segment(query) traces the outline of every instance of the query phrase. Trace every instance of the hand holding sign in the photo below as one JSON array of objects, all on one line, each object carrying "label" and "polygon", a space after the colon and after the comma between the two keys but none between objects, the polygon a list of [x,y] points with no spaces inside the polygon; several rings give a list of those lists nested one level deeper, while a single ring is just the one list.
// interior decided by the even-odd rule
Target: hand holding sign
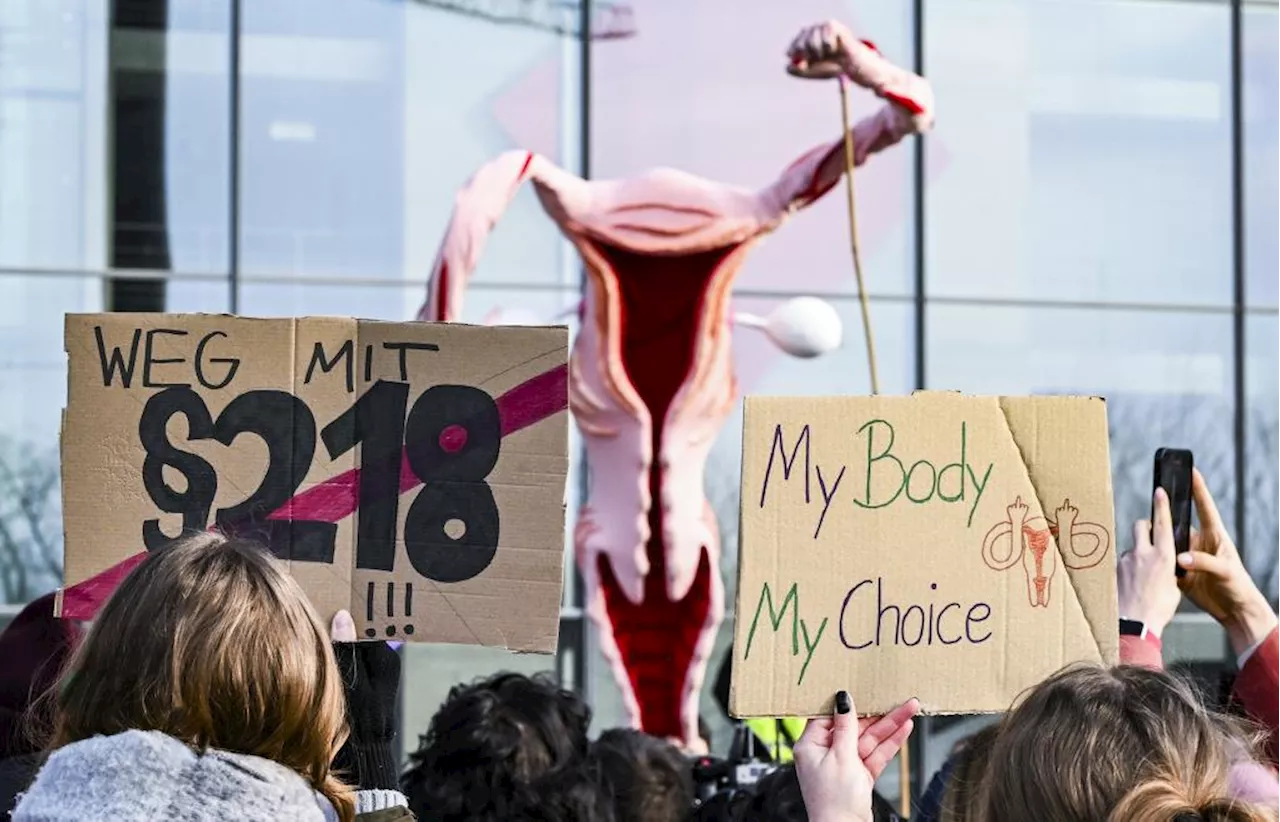
[{"label": "hand holding sign", "polygon": [[794,748],[797,774],[809,819],[830,822],[872,819],[872,794],[874,783],[908,738],[913,728],[913,717],[919,712],[919,703],[912,698],[882,717],[858,719],[849,692],[840,690],[835,697],[835,714],[812,719]]},{"label": "hand holding sign", "polygon": [[[373,323],[332,319],[262,321],[227,317],[106,315],[68,318],[67,339],[72,382],[64,430],[68,584],[103,579],[139,549],[154,550],[180,535],[209,528],[259,540],[288,563],[322,614],[345,608],[362,617],[360,634],[501,645],[512,649],[554,651],[563,545],[563,497],[567,460],[567,333],[564,329]],[[117,498],[103,500],[101,488],[119,489]],[[503,518],[517,520],[519,528],[502,528]]]}]

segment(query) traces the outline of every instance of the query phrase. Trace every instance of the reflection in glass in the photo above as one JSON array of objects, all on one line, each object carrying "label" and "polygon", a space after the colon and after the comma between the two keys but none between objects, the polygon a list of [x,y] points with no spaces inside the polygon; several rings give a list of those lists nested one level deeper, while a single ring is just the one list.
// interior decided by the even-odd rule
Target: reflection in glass
[{"label": "reflection in glass", "polygon": [[[598,178],[628,177],[658,166],[676,168],[717,181],[757,188],[768,184],[802,153],[839,135],[841,122],[838,94],[834,83],[798,80],[785,73],[784,51],[800,27],[835,16],[875,43],[890,60],[901,66],[912,66],[911,3],[901,0],[838,6],[813,0],[701,0],[697,3],[651,2],[635,2],[636,35],[629,39],[595,43],[592,54],[591,147],[593,175]],[[833,190],[825,199],[789,221],[750,254],[738,280],[740,288],[773,292],[852,293],[856,288],[850,261],[846,208],[842,190]],[[870,294],[910,294],[914,267],[912,169],[914,145],[909,140],[876,157],[856,174],[861,238]],[[852,117],[861,119],[882,104],[871,95],[857,89],[851,98]]]},{"label": "reflection in glass", "polygon": [[66,403],[67,373],[63,341],[63,315],[67,312],[91,312],[101,310],[102,282],[93,278],[0,276],[0,369],[0,596],[0,603],[23,603],[56,587],[61,581],[62,540],[59,458],[59,411]]},{"label": "reflection in glass", "polygon": [[105,0],[6,0],[0,4],[0,182],[0,266],[29,268],[100,269],[105,263],[105,158],[101,148],[105,141],[107,12]]},{"label": "reflection in glass", "polygon": [[[426,286],[362,285],[299,281],[292,283],[246,281],[241,284],[241,311],[244,315],[269,317],[308,316],[341,316],[401,322],[413,319],[426,295]],[[569,312],[576,312],[580,294],[572,289],[531,289],[490,288],[477,282],[468,289],[463,314],[459,322],[479,324],[569,325]]]},{"label": "reflection in glass", "polygon": [[[501,26],[457,12],[417,3],[376,0],[314,0],[301,15],[297,2],[265,0],[243,5],[241,171],[241,270],[247,275],[425,280],[453,207],[454,193],[483,162],[507,149],[526,148],[557,158],[561,133],[561,37],[521,26]],[[531,190],[521,192],[504,216],[481,259],[476,281],[500,284],[561,281],[561,240],[553,225],[541,214]]]},{"label": "reflection in glass", "polygon": [[142,268],[224,274],[228,271],[230,77],[230,0],[212,0],[202,3],[137,2],[113,4],[111,55],[112,126],[111,153],[112,266],[124,268]]},{"label": "reflection in glass", "polygon": [[941,106],[928,171],[927,267],[929,295],[1180,304],[1230,305],[1232,298],[1230,4],[1139,0],[1016,2],[1009,0],[952,0],[925,4],[927,64]]},{"label": "reflection in glass", "polygon": [[1280,389],[1277,384],[1277,361],[1280,357],[1280,323],[1274,314],[1269,316],[1246,316],[1246,380],[1248,401],[1245,411],[1246,450],[1245,461],[1247,492],[1245,498],[1246,533],[1244,542],[1245,560],[1253,577],[1274,605],[1280,597],[1280,555],[1280,476]]},{"label": "reflection in glass", "polygon": [[929,307],[926,361],[929,387],[990,394],[1066,394],[1102,396],[1107,399],[1117,539],[1127,547],[1130,523],[1150,515],[1154,450],[1162,446],[1191,448],[1229,527],[1234,531],[1235,471],[1232,386],[1232,318],[1226,313],[1025,308],[933,305]]},{"label": "reflection in glass", "polygon": [[1280,170],[1277,165],[1280,154],[1280,119],[1278,115],[1280,92],[1278,45],[1278,12],[1274,5],[1269,8],[1246,5],[1243,9],[1243,74],[1245,237],[1246,303],[1276,307],[1280,283],[1277,235],[1277,226],[1280,222]]}]

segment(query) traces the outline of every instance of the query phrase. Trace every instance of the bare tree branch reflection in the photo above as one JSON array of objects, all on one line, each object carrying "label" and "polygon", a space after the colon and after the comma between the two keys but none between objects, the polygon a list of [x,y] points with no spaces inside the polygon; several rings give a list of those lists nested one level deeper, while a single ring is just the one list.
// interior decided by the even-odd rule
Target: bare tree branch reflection
[{"label": "bare tree branch reflection", "polygon": [[38,449],[27,443],[19,444],[7,439],[0,439],[0,594],[5,602],[24,603],[57,587],[62,577],[62,530],[61,526],[59,454],[55,448],[50,451]]}]

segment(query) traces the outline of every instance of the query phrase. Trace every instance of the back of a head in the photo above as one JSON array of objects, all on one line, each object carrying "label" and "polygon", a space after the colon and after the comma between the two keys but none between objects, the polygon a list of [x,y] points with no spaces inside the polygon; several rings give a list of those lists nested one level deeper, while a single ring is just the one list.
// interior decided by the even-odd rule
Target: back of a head
[{"label": "back of a head", "polygon": [[1126,666],[1110,669],[1080,665],[1062,670],[1031,690],[1003,721],[993,747],[983,788],[984,819],[994,822],[1048,818],[1060,822],[1257,822],[1276,819],[1274,812],[1230,797],[1228,778],[1235,754],[1247,749],[1234,721],[1208,711],[1191,685],[1168,673]]},{"label": "back of a head", "polygon": [[980,804],[982,779],[986,771],[1000,725],[992,724],[974,734],[958,746],[953,756],[953,766],[943,797],[940,818],[942,822],[975,822],[982,819]]},{"label": "back of a head", "polygon": [[759,780],[750,799],[741,806],[738,816],[739,822],[807,822],[808,816],[794,765],[787,765],[779,768]]},{"label": "back of a head", "polygon": [[46,697],[57,681],[84,632],[80,623],[72,620],[53,618],[55,594],[48,594],[29,603],[0,634],[0,658],[5,662],[0,668],[0,760],[33,754],[43,749],[47,741],[49,720],[46,709],[52,706],[52,700]]},{"label": "back of a head", "polygon": [[[809,812],[804,803],[804,796],[800,791],[800,778],[794,765],[785,765],[757,782],[754,793],[749,800],[739,803],[734,818],[735,822],[809,822]],[[901,818],[885,798],[878,793],[871,793],[871,822],[903,822]]]},{"label": "back of a head", "polygon": [[601,735],[591,747],[591,757],[609,794],[619,822],[663,822],[683,818],[692,806],[694,793],[691,764],[688,759],[669,743],[632,729],[612,729]]},{"label": "back of a head", "polygon": [[198,749],[213,748],[267,758],[293,769],[325,794],[347,816],[351,796],[329,772],[329,763],[346,736],[345,698],[328,635],[295,581],[259,546],[209,533],[193,536],[151,553],[122,583],[106,603],[70,665],[58,698],[54,748],[90,738],[134,729],[159,731]]},{"label": "back of a head", "polygon": [[[568,805],[555,812],[556,818],[599,818],[592,808],[603,796],[586,770],[590,710],[577,696],[556,686],[549,678],[503,673],[467,685],[455,686],[433,718],[402,780],[402,787],[419,821],[520,819],[554,798],[559,805]],[[539,817],[549,818],[552,808],[544,807]]]}]

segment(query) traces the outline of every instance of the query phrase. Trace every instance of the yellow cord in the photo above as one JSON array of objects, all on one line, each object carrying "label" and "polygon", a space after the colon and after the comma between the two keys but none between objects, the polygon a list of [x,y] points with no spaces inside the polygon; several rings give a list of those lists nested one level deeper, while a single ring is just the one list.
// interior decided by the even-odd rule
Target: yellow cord
[{"label": "yellow cord", "polygon": [[[855,160],[854,145],[850,122],[848,80],[841,78],[839,85],[844,140],[846,191],[851,252],[859,297],[868,362],[871,391],[872,396],[880,394],[873,332],[869,307],[869,300],[862,269],[859,247],[856,214],[856,203],[854,181]],[[899,767],[900,797],[899,813],[905,818],[910,817],[911,809],[909,750],[904,744],[898,755]]]},{"label": "yellow cord", "polygon": [[849,230],[852,258],[858,289],[870,377],[871,395],[879,394],[879,384],[874,341],[869,306],[869,300],[862,271],[857,230],[854,179],[855,158],[853,138],[850,123],[848,81],[842,77],[838,84],[840,93],[846,169],[846,195],[849,220]]}]

